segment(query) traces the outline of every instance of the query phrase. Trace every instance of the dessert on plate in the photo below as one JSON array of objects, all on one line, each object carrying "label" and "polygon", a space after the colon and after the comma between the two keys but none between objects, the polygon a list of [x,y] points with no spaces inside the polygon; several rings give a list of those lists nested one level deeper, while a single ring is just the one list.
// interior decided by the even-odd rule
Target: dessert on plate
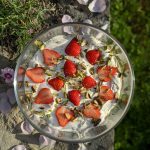
[{"label": "dessert on plate", "polygon": [[[40,41],[36,40],[35,43],[38,47],[38,42],[42,43],[42,45],[36,53],[33,58],[28,64],[28,68],[25,73],[24,84],[25,82],[25,91],[26,93],[30,91],[33,93],[30,99],[32,104],[31,108],[33,113],[40,115],[45,118],[45,119],[50,127],[68,131],[79,130],[77,131],[84,130],[90,127],[99,125],[104,123],[106,118],[111,110],[116,104],[117,100],[116,96],[121,90],[122,79],[118,77],[119,73],[117,63],[112,59],[110,59],[110,51],[105,50],[103,46],[101,41],[96,39],[93,37],[87,37],[83,35],[79,35],[75,36],[71,35],[58,35],[47,41],[48,42],[43,43]],[[20,73],[24,71],[22,67],[19,70]]]}]

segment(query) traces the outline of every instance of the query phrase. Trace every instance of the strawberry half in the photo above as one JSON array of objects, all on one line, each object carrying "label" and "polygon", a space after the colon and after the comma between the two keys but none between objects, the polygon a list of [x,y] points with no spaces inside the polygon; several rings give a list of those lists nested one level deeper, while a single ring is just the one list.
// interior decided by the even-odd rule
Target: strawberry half
[{"label": "strawberry half", "polygon": [[92,88],[96,86],[96,81],[90,76],[86,76],[82,81],[82,85],[87,89],[88,89]]},{"label": "strawberry half", "polygon": [[90,50],[86,53],[86,57],[89,63],[93,65],[97,63],[96,62],[101,58],[101,52],[98,50]]},{"label": "strawberry half", "polygon": [[73,38],[69,44],[67,46],[65,50],[66,54],[70,56],[75,56],[75,57],[80,55],[81,49],[80,43],[79,45],[77,38],[76,40],[76,38]]},{"label": "strawberry half", "polygon": [[51,93],[50,89],[46,88],[42,88],[39,92],[35,99],[34,103],[39,104],[49,104],[53,102],[53,97]]},{"label": "strawberry half", "polygon": [[112,90],[107,86],[101,86],[100,89],[100,94],[99,92],[100,98],[102,101],[105,101],[114,99],[115,96]]},{"label": "strawberry half", "polygon": [[58,91],[62,89],[61,88],[64,86],[64,82],[61,78],[57,77],[55,78],[54,78],[48,81],[48,84],[52,86],[54,89]]},{"label": "strawberry half", "polygon": [[101,81],[107,82],[111,80],[117,72],[117,68],[116,67],[106,66],[101,66],[103,67],[99,67],[97,70],[98,75]]},{"label": "strawberry half", "polygon": [[47,49],[43,49],[45,50],[42,50],[43,57],[44,59],[44,63],[49,66],[53,66],[53,65],[57,64],[58,59],[62,56],[57,52],[58,51]]},{"label": "strawberry half", "polygon": [[27,77],[33,81],[33,82],[37,83],[41,83],[45,81],[45,77],[44,70],[42,67],[35,67],[37,68],[28,69],[26,72]]},{"label": "strawberry half", "polygon": [[100,109],[98,107],[91,103],[91,104],[88,105],[84,107],[83,112],[84,115],[89,118],[98,119],[100,118]]},{"label": "strawberry half", "polygon": [[80,104],[81,95],[79,90],[73,90],[68,92],[68,97],[69,99],[74,105],[79,106]]},{"label": "strawberry half", "polygon": [[72,111],[68,109],[64,106],[59,106],[61,107],[58,107],[55,113],[57,119],[60,126],[64,127],[65,126],[69,123],[69,121],[73,119],[74,118],[74,114],[73,111]]},{"label": "strawberry half", "polygon": [[65,64],[64,65],[64,72],[65,76],[69,76],[72,77],[76,74],[77,70],[76,64],[75,64],[71,61],[70,60],[66,60]]}]

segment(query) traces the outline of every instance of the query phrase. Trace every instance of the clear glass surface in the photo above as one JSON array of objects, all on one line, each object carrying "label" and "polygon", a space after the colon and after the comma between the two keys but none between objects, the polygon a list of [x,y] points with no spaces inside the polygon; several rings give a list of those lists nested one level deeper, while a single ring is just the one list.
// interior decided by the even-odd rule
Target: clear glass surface
[{"label": "clear glass surface", "polygon": [[[21,111],[27,120],[31,123],[34,128],[44,135],[55,140],[74,143],[90,141],[99,137],[105,134],[118,125],[121,120],[123,119],[129,108],[133,94],[134,86],[134,75],[132,67],[126,52],[122,46],[115,38],[104,31],[93,26],[88,24],[78,23],[69,23],[65,24],[62,24],[51,28],[39,34],[30,42],[25,47],[23,52],[18,60],[17,65],[15,71],[14,85],[15,93],[18,105]],[[112,56],[118,63],[119,70],[123,74],[120,74],[122,81],[122,85],[120,94],[118,99],[117,104],[113,109],[111,109],[109,114],[104,123],[95,127],[90,128],[86,132],[82,132],[78,134],[75,132],[70,132],[59,130],[52,130],[49,134],[45,129],[48,125],[44,118],[40,117],[40,123],[35,123],[33,115],[35,115],[31,110],[31,102],[25,92],[25,84],[24,80],[25,74],[18,75],[18,69],[23,66],[26,70],[28,68],[28,64],[35,54],[39,49],[35,44],[35,41],[41,41],[45,43],[50,39],[58,35],[68,35],[68,33],[64,32],[64,28],[68,27],[72,30],[71,35],[83,35],[83,30],[86,30],[86,36],[92,36],[102,40],[103,44],[102,49],[113,47],[112,52]],[[20,87],[20,82],[22,84]]]}]

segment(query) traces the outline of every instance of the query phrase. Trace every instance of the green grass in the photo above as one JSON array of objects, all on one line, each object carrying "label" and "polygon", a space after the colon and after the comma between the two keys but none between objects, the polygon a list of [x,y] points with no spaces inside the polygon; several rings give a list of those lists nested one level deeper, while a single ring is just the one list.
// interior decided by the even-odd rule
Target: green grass
[{"label": "green grass", "polygon": [[2,39],[2,45],[10,48],[8,49],[17,52],[17,51],[21,52],[26,42],[30,40],[34,34],[45,28],[45,27],[49,25],[47,24],[46,20],[55,10],[55,5],[54,5],[47,0],[0,0],[0,39]]},{"label": "green grass", "polygon": [[[115,144],[115,150],[147,150],[150,145],[150,80],[150,69],[149,65],[150,53],[150,12],[150,0],[111,0],[111,33],[123,44],[126,49],[128,53],[134,68],[136,81],[135,92],[132,105],[126,117],[116,129]],[[26,42],[30,40],[33,36],[41,30],[45,28],[48,24],[46,19],[51,16],[55,13],[55,6],[47,0],[0,0],[0,33],[1,45],[8,47],[9,51],[21,52]]]},{"label": "green grass", "polygon": [[112,17],[111,20],[111,30],[113,35],[123,44],[127,51],[129,55],[134,68],[136,85],[135,88],[135,92],[131,108],[127,115],[120,125],[116,128],[115,145],[115,150],[148,150],[148,147],[150,147],[150,116],[149,118],[150,110],[150,66],[149,68],[150,63],[149,58],[150,60],[150,36],[149,38],[150,32],[150,0],[140,0],[142,1],[134,0],[112,0],[111,7],[111,13]]}]

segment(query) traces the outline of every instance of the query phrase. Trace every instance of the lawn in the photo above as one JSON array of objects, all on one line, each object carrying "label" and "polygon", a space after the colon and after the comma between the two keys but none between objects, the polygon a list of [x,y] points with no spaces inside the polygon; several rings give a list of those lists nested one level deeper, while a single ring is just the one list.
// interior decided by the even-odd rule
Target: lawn
[{"label": "lawn", "polygon": [[[135,92],[132,105],[126,117],[116,129],[115,142],[115,150],[147,150],[150,146],[150,94],[150,60],[149,62],[150,56],[150,0],[111,0],[111,33],[123,44],[126,49],[128,53],[134,68],[136,84],[135,88]],[[49,16],[53,16],[56,12],[57,14],[56,7],[53,3],[46,1],[28,0],[24,6],[25,0],[22,0],[21,4],[19,0],[10,1],[12,0],[0,0],[0,32],[1,46],[7,48],[12,53],[17,53],[21,52],[26,42],[28,41],[37,33],[48,26],[47,19]]]}]

